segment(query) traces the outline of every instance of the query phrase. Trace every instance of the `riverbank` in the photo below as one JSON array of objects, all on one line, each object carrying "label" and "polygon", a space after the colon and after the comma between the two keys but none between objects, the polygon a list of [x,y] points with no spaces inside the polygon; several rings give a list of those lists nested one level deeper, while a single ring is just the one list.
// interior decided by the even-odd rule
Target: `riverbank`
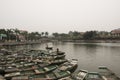
[{"label": "riverbank", "polygon": [[82,42],[95,43],[120,43],[120,40],[60,40],[63,42]]},{"label": "riverbank", "polygon": [[9,46],[22,45],[26,45],[31,44],[29,45],[33,44],[37,44],[42,42],[40,41],[35,42],[37,41],[33,42],[35,41],[27,41],[25,42],[8,42],[0,43],[0,46]]},{"label": "riverbank", "polygon": [[0,42],[0,46],[10,46],[23,45],[27,45],[38,44],[51,41],[52,42],[56,42],[60,41],[65,42],[76,42],[85,43],[83,42],[88,43],[120,43],[120,40],[40,40],[36,41],[31,41],[17,42],[16,41],[10,42]]}]

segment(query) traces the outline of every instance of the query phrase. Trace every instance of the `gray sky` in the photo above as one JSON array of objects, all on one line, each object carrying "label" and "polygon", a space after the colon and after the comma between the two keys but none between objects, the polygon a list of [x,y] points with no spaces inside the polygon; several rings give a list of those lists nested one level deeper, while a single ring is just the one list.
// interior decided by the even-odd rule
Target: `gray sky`
[{"label": "gray sky", "polygon": [[84,32],[84,31],[93,30],[111,31],[113,29],[120,28],[120,0],[0,0],[0,28],[16,28],[24,30],[32,31],[36,31],[43,32],[41,31],[56,32],[62,32],[75,31],[73,30]]}]

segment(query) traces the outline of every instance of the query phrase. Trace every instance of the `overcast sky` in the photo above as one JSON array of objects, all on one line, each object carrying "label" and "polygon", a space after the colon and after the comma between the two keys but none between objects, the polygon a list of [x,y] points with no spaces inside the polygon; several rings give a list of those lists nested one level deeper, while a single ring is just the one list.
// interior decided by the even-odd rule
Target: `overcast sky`
[{"label": "overcast sky", "polygon": [[69,31],[80,31],[82,32],[90,30],[106,31],[110,31],[113,29],[120,28],[120,0],[0,0],[0,28],[17,28],[23,30],[33,31],[37,31],[42,32],[42,31],[55,32],[65,32],[65,33]]}]

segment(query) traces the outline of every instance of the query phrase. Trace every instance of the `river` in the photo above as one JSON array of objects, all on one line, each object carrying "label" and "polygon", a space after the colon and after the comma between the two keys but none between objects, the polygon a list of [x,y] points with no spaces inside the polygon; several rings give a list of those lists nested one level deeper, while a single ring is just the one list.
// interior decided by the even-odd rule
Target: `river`
[{"label": "river", "polygon": [[[59,48],[59,50],[64,51],[66,53],[66,57],[67,59],[71,59],[73,58],[78,59],[79,62],[78,63],[79,65],[77,70],[81,69],[85,69],[89,71],[93,71],[93,72],[98,70],[98,66],[107,66],[109,68],[119,76],[120,76],[120,43],[85,43],[69,42],[54,42],[53,45],[54,50],[57,50],[55,49]],[[6,48],[14,50],[29,48],[40,49],[45,49],[46,45],[47,44],[44,43],[35,45],[19,46],[15,46],[11,47],[9,46]]]}]

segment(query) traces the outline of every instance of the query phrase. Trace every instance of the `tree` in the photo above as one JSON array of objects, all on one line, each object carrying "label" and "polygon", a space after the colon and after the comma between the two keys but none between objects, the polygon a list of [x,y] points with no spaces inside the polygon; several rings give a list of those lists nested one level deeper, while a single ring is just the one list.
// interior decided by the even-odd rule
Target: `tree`
[{"label": "tree", "polygon": [[41,36],[44,36],[44,32],[41,32]]},{"label": "tree", "polygon": [[86,40],[90,40],[95,39],[97,34],[96,35],[96,31],[87,31],[83,36],[84,39]]},{"label": "tree", "polygon": [[23,31],[19,33],[24,36],[27,41],[28,39],[28,32],[27,31]]},{"label": "tree", "polygon": [[51,34],[56,38],[60,35],[56,32],[56,33]]},{"label": "tree", "polygon": [[37,32],[33,32],[29,33],[29,37],[28,35],[29,40],[39,40],[41,38],[41,34],[40,34]]},{"label": "tree", "polygon": [[49,33],[47,31],[46,33],[45,31],[45,35],[47,38]]},{"label": "tree", "polygon": [[16,37],[16,41],[20,40],[19,39],[18,36],[20,33],[20,32],[17,28],[12,30],[14,31]]},{"label": "tree", "polygon": [[6,30],[4,29],[0,29],[0,40],[5,41],[7,37],[6,32]]},{"label": "tree", "polygon": [[7,33],[7,37],[8,35],[7,40],[11,40],[11,36],[13,35],[13,31],[11,29],[7,29],[6,31]]}]

